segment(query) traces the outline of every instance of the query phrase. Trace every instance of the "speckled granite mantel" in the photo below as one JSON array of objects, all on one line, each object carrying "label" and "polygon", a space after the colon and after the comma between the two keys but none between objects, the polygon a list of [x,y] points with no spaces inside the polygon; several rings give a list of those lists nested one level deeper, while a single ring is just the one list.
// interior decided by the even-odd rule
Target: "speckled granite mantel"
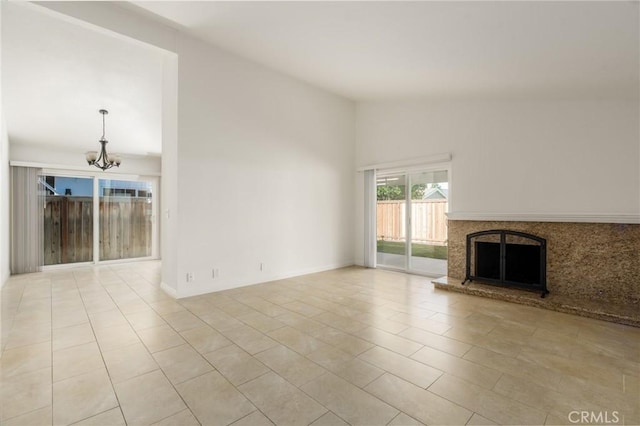
[{"label": "speckled granite mantel", "polygon": [[448,220],[448,277],[462,281],[465,277],[466,253],[466,235],[474,232],[495,229],[503,229],[524,232],[539,236],[547,240],[547,287],[551,294],[587,299],[598,302],[640,306],[640,224],[584,223],[538,222],[450,220]]}]

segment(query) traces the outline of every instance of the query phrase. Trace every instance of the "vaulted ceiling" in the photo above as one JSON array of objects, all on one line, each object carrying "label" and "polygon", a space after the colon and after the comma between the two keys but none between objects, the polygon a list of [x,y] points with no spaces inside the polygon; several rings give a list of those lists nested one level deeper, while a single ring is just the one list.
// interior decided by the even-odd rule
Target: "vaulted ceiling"
[{"label": "vaulted ceiling", "polygon": [[638,98],[640,38],[639,28],[640,10],[638,1],[390,1],[212,2],[140,1],[133,4],[162,18],[168,23],[211,43],[308,82],[355,100],[428,97],[553,98]]},{"label": "vaulted ceiling", "polygon": [[[214,45],[324,89],[356,101],[417,98],[498,99],[638,99],[640,90],[640,10],[638,1],[499,2],[307,1],[295,2],[147,1],[117,4],[132,13],[142,14]],[[85,150],[97,149],[101,128],[100,107],[111,110],[107,118],[107,138],[115,142],[112,149],[137,154],[159,154],[161,150],[161,115],[162,53],[43,11],[41,7],[4,2],[2,22],[2,58],[3,106],[12,143],[36,143]]]}]

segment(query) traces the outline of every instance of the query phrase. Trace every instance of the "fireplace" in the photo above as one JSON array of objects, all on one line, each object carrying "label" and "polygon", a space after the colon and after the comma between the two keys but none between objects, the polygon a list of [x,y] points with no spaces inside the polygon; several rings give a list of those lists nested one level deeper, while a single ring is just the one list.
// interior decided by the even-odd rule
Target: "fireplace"
[{"label": "fireplace", "polygon": [[476,280],[491,284],[507,286],[515,286],[530,290],[541,292],[541,297],[545,297],[548,292],[546,285],[546,240],[535,235],[509,230],[489,230],[468,234],[466,240],[466,276],[463,285],[468,281]]}]

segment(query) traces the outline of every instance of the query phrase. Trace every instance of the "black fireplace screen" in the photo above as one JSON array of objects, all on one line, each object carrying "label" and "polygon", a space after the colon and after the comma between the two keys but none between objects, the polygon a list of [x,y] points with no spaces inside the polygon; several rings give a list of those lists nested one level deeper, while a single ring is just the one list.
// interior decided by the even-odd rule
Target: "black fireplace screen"
[{"label": "black fireplace screen", "polygon": [[476,280],[493,284],[515,286],[542,292],[542,297],[549,293],[546,287],[546,240],[533,235],[515,231],[503,230],[491,230],[478,232],[467,235],[466,256],[466,277],[463,285],[468,281]]}]

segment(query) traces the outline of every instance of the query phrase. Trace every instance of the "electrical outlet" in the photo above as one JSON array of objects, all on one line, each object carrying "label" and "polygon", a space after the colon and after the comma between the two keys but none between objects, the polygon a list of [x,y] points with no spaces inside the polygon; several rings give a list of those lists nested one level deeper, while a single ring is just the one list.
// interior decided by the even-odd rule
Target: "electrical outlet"
[{"label": "electrical outlet", "polygon": [[219,276],[219,269],[217,268],[213,268],[212,271],[212,278],[218,278]]},{"label": "electrical outlet", "polygon": [[186,275],[186,280],[187,282],[191,282],[194,281],[194,274],[192,272],[188,272]]},{"label": "electrical outlet", "polygon": [[260,271],[264,271],[264,263],[261,262],[260,265]]}]

